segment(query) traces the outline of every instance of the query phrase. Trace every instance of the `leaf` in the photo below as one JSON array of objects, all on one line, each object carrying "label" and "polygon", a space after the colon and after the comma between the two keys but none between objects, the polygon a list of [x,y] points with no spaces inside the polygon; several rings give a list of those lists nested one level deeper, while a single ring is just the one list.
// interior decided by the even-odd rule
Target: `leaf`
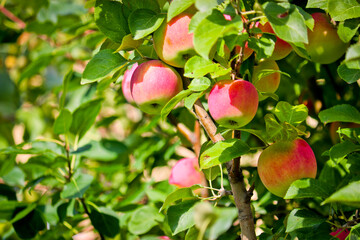
[{"label": "leaf", "polygon": [[16,207],[18,207],[19,203],[15,200],[10,200],[12,201],[0,201],[1,202],[0,207],[0,218],[4,220],[9,221],[11,220],[14,214]]},{"label": "leaf", "polygon": [[90,185],[94,178],[92,175],[84,174],[82,174],[75,177],[76,178],[73,177],[69,183],[65,184],[64,188],[60,195],[61,195],[61,198],[65,198],[69,199],[76,198],[82,198],[85,192],[90,186]]},{"label": "leaf", "polygon": [[358,44],[351,45],[347,50],[345,57],[345,61],[349,61],[360,60],[360,43],[356,43]]},{"label": "leaf", "polygon": [[296,128],[292,125],[288,123],[284,122],[281,124],[278,123],[274,115],[272,114],[266,114],[264,118],[265,120],[266,128],[266,132],[269,140],[272,141],[281,141],[279,140],[287,141],[295,140],[298,135],[298,129]]},{"label": "leaf", "polygon": [[248,43],[250,48],[254,49],[257,54],[256,57],[258,59],[267,58],[271,56],[274,50],[275,46],[276,38],[273,34],[263,33],[260,39],[254,38],[253,37],[248,39]]},{"label": "leaf", "polygon": [[179,200],[194,198],[195,196],[193,192],[193,190],[195,190],[199,188],[201,186],[197,185],[193,185],[192,187],[186,188],[179,188],[177,189],[173,192],[168,195],[159,211],[167,210],[171,205],[172,204]]},{"label": "leaf", "polygon": [[90,61],[86,66],[82,77],[81,84],[85,84],[101,80],[111,75],[123,67],[124,67],[127,62],[128,61],[118,53],[113,53],[113,50],[109,49],[105,49],[98,52]]},{"label": "leaf", "polygon": [[360,19],[358,18],[356,19],[348,19],[344,21],[340,22],[338,27],[337,32],[341,40],[346,43],[350,41],[357,32],[357,31],[360,26]]},{"label": "leaf", "polygon": [[167,212],[168,224],[174,236],[178,233],[190,228],[190,227],[194,226],[195,222],[194,221],[194,207],[198,200],[189,200],[180,203],[176,205],[169,207],[169,208]]},{"label": "leaf", "polygon": [[121,44],[116,50],[116,52],[118,52],[122,50],[129,51],[135,49],[143,43],[143,39],[137,40],[134,39],[131,34],[129,34],[125,36],[124,37]]},{"label": "leaf", "polygon": [[149,9],[155,12],[160,12],[160,10],[159,1],[155,0],[143,0],[139,1],[129,0],[122,0],[123,4],[127,7],[126,11],[130,13],[138,9]]},{"label": "leaf", "polygon": [[217,208],[215,209],[215,213],[217,213],[217,218],[214,223],[210,226],[209,231],[209,239],[218,239],[218,237],[225,233],[229,230],[237,216],[238,216],[238,212],[236,208],[231,207],[227,207],[225,208]]},{"label": "leaf", "polygon": [[226,74],[232,69],[226,69],[219,64],[214,62],[210,60],[207,60],[199,56],[194,56],[188,60],[185,65],[184,70],[184,76],[190,78],[199,78],[204,79],[200,77],[202,77],[209,73],[211,74],[213,78],[217,76],[221,76]]},{"label": "leaf", "polygon": [[127,21],[123,13],[123,5],[119,2],[115,1],[101,0],[96,0],[94,18],[96,24],[100,30],[102,32],[108,37],[115,42],[121,43],[124,36],[130,33]]},{"label": "leaf", "polygon": [[97,99],[87,102],[86,102],[81,105],[74,111],[73,115],[73,119],[70,131],[76,135],[79,135],[79,139],[81,139],[90,128],[93,124],[101,108],[102,99]]},{"label": "leaf", "polygon": [[218,5],[225,0],[217,1],[219,0],[196,0],[195,2],[195,6],[199,11],[203,12],[208,11],[214,8]]},{"label": "leaf", "polygon": [[35,203],[31,203],[33,204],[29,204],[26,208],[24,208],[13,217],[15,218],[12,218],[10,222],[13,223],[18,221],[24,218],[25,217],[30,213],[36,208],[36,204]]},{"label": "leaf", "polygon": [[360,125],[360,112],[354,107],[348,104],[340,104],[342,105],[337,105],[328,109],[324,110],[319,113],[319,117],[321,121],[325,124],[332,122],[350,122],[359,123]]},{"label": "leaf", "polygon": [[38,73],[47,66],[49,65],[52,58],[52,56],[50,55],[44,55],[46,56],[41,56],[36,59],[26,66],[21,72],[21,74],[18,81],[19,84],[25,79],[29,78],[37,74]]},{"label": "leaf", "polygon": [[207,16],[211,15],[212,11],[203,12],[197,11],[192,17],[189,26],[189,33],[193,33],[195,30],[199,25]]},{"label": "leaf", "polygon": [[191,111],[192,111],[193,106],[198,99],[206,93],[204,92],[195,92],[185,98],[184,101],[184,106]]},{"label": "leaf", "polygon": [[226,35],[231,33],[235,34],[239,32],[243,29],[243,24],[241,19],[239,16],[235,17],[232,21],[227,21],[221,12],[217,10],[213,10],[211,14],[201,21],[194,31],[194,49],[198,52],[200,56],[207,60],[209,59],[209,55],[211,50],[216,43],[218,39]]},{"label": "leaf", "polygon": [[340,1],[336,0],[328,0],[328,11],[334,21],[343,21],[347,19],[357,18],[360,17],[360,3],[356,0],[344,0]]},{"label": "leaf", "polygon": [[333,203],[335,202],[355,207],[360,207],[360,181],[355,181],[342,188],[334,193],[321,204]]},{"label": "leaf", "polygon": [[55,134],[63,134],[69,131],[72,121],[72,115],[70,111],[66,109],[62,109],[59,115],[56,119],[54,123],[53,129]]},{"label": "leaf", "polygon": [[308,43],[306,22],[304,17],[294,5],[287,3],[281,3],[267,2],[263,4],[264,12],[270,23],[274,31],[277,36],[285,41],[295,43]]},{"label": "leaf", "polygon": [[168,11],[167,21],[169,22],[172,18],[178,15],[184,11],[188,8],[195,3],[195,0],[173,0],[170,5]]},{"label": "leaf", "polygon": [[[229,51],[231,51],[233,50],[235,46],[244,46],[247,39],[248,41],[249,37],[249,36],[247,32],[245,32],[238,35],[237,33],[236,35],[234,34],[225,36],[224,39],[226,43],[226,45],[229,49]],[[252,41],[254,41],[253,39]],[[268,49],[267,51],[269,51]]]},{"label": "leaf", "polygon": [[287,220],[286,232],[292,232],[299,229],[308,228],[313,227],[322,223],[326,221],[326,219],[316,214],[311,211],[304,209],[293,209],[290,213]]},{"label": "leaf", "polygon": [[151,230],[154,226],[158,225],[158,220],[160,223],[163,219],[163,216],[159,214],[157,209],[151,206],[143,206],[134,211],[128,224],[128,228],[130,232],[136,235],[139,235],[144,234]]},{"label": "leaf", "polygon": [[360,145],[354,143],[348,140],[342,142],[337,144],[330,148],[329,155],[330,153],[330,159],[331,159],[337,163],[338,163],[349,154],[353,152],[358,151],[360,150]]},{"label": "leaf", "polygon": [[328,0],[308,0],[307,3],[306,8],[319,8],[324,10],[327,11],[328,4]]},{"label": "leaf", "polygon": [[35,209],[29,213],[21,219],[15,222],[13,222],[13,226],[18,236],[19,237],[23,239],[31,239],[35,237],[39,231],[43,230],[46,226],[44,220],[44,219],[40,211],[36,209]]},{"label": "leaf", "polygon": [[205,77],[200,77],[192,80],[187,88],[195,92],[199,92],[207,90],[211,85],[211,80]]},{"label": "leaf", "polygon": [[97,209],[91,205],[89,205],[90,211],[89,217],[91,221],[92,224],[97,231],[103,235],[108,237],[113,238],[120,232],[120,226],[119,219],[116,213],[110,209],[103,207],[99,207],[101,208]]},{"label": "leaf", "polygon": [[130,14],[129,19],[129,24],[130,30],[133,36],[134,36],[134,40],[138,40],[145,37],[153,32],[160,27],[165,18],[165,15],[161,13],[157,13],[151,10],[147,9],[138,9],[136,10]]},{"label": "leaf", "polygon": [[187,90],[183,90],[180,92],[175,96],[162,108],[161,113],[161,118],[164,120],[175,106],[183,99],[189,95],[190,95],[192,91],[189,89],[185,89]]},{"label": "leaf", "polygon": [[337,71],[340,77],[349,84],[353,83],[359,80],[360,80],[360,60],[356,60],[358,61],[344,62],[338,67]]},{"label": "leaf", "polygon": [[239,157],[249,152],[250,148],[246,143],[239,139],[229,139],[217,142],[211,146],[202,153],[200,157],[200,166],[203,170],[220,164],[225,163],[237,157]]},{"label": "leaf", "polygon": [[293,106],[287,102],[281,101],[279,102],[278,102],[275,108],[274,112],[277,118],[282,122],[288,122],[288,123],[296,125],[301,123],[302,122],[307,118],[308,114],[308,108],[303,104]]},{"label": "leaf", "polygon": [[73,76],[73,73],[72,68],[70,68],[64,77],[62,87],[62,92],[61,97],[59,103],[60,110],[64,109],[66,97],[68,89],[68,87],[69,83]]},{"label": "leaf", "polygon": [[306,179],[301,179],[297,180],[292,183],[287,191],[285,196],[284,199],[290,199],[307,198],[311,198],[320,197],[324,199],[330,196],[331,189],[329,189],[328,185],[316,179],[308,178]]}]

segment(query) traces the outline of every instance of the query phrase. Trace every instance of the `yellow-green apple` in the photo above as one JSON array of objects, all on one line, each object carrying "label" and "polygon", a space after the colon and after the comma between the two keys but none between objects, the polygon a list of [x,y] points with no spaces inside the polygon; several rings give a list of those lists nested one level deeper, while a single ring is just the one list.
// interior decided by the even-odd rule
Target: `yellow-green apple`
[{"label": "yellow-green apple", "polygon": [[216,83],[213,87],[208,97],[208,105],[209,111],[212,117],[216,122],[225,127],[234,129],[239,128],[249,123],[254,117],[256,113],[258,106],[258,94],[256,89],[253,84],[247,81],[241,79],[236,80],[223,80]]},{"label": "yellow-green apple", "polygon": [[[276,40],[274,49],[272,55],[267,59],[274,60],[279,60],[285,58],[292,50],[292,48],[290,44],[283,40],[278,37],[276,37]],[[260,23],[257,27],[265,33],[270,33],[275,34],[274,31],[269,22],[264,23],[266,24],[262,24]]]},{"label": "yellow-green apple", "polygon": [[130,86],[131,79],[133,74],[135,70],[138,66],[138,65],[137,61],[136,63],[132,65],[131,69],[127,69],[124,74],[122,84],[122,91],[124,96],[128,103],[134,103],[134,101],[131,93]]},{"label": "yellow-green apple", "polygon": [[309,144],[303,139],[298,138],[292,141],[280,141],[273,144],[264,150],[261,154],[258,161],[258,173],[261,180],[267,189],[272,193],[283,198],[292,182],[299,179],[306,178],[315,178],[317,171],[317,165],[315,156]]},{"label": "yellow-green apple", "polygon": [[[256,66],[254,68],[252,78],[252,82],[257,89],[258,91],[262,92],[273,93],[278,89],[280,82],[280,73],[278,72],[274,72],[270,73],[269,71],[279,71],[279,68],[277,64],[274,60],[266,60],[261,62]],[[260,95],[259,99],[260,101],[266,99],[266,97]]]},{"label": "yellow-green apple", "polygon": [[191,187],[192,185],[199,184],[204,184],[205,180],[205,176],[204,175],[199,169],[198,159],[196,158],[185,158],[178,160],[174,166],[172,167],[171,172],[169,179],[169,183],[176,186],[181,188],[186,187]]},{"label": "yellow-green apple", "polygon": [[130,87],[132,96],[134,101],[142,111],[151,114],[159,114],[164,105],[172,98],[183,89],[183,85],[182,80],[180,76],[175,69],[171,67],[159,60],[150,60],[139,65],[134,72],[132,76],[131,81]]},{"label": "yellow-green apple", "polygon": [[308,31],[308,44],[304,44],[307,52],[311,58],[312,61],[323,64],[328,64],[334,62],[340,58],[345,52],[347,48],[347,44],[342,41],[338,36],[336,27],[331,23],[329,17],[323,13],[313,13],[312,16],[314,20],[314,27],[312,32],[309,28]]},{"label": "yellow-green apple", "polygon": [[192,14],[185,12],[173,18],[168,22],[164,21],[162,25],[154,32],[153,37],[154,47],[157,54],[161,60],[170,65],[176,67],[182,68],[190,57],[196,54],[194,49],[193,38],[193,33],[189,33],[189,25],[191,20]]}]

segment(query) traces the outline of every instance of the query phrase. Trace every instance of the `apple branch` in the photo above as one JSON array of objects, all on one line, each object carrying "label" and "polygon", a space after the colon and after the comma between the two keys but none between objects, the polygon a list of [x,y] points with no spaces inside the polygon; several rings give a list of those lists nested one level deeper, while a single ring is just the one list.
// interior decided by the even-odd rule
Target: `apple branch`
[{"label": "apple branch", "polygon": [[26,26],[25,22],[20,19],[13,14],[13,13],[8,10],[3,6],[0,5],[0,12],[1,12],[8,18],[17,24],[20,29],[24,29]]}]

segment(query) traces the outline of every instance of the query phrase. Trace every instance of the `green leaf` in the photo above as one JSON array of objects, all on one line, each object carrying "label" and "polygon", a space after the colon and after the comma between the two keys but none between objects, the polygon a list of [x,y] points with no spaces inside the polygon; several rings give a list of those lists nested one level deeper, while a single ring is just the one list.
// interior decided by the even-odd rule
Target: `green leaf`
[{"label": "green leaf", "polygon": [[50,64],[52,57],[51,55],[44,55],[46,56],[41,56],[36,59],[26,66],[21,72],[21,74],[18,81],[19,85],[24,79],[27,79],[37,74],[43,69]]},{"label": "green leaf", "polygon": [[167,21],[169,22],[172,18],[178,15],[184,11],[188,8],[195,3],[195,0],[173,0],[170,4],[168,11]]},{"label": "green leaf", "polygon": [[13,215],[16,208],[19,205],[17,201],[15,200],[11,200],[13,201],[0,201],[0,218],[5,220],[10,221]]},{"label": "green leaf", "polygon": [[207,149],[201,154],[200,159],[200,166],[203,170],[220,164],[225,163],[237,157],[239,157],[249,152],[250,148],[246,143],[239,139],[227,139],[229,140],[220,141],[214,144]]},{"label": "green leaf", "polygon": [[302,179],[294,181],[290,186],[284,198],[285,199],[311,198],[320,197],[324,199],[330,196],[331,189],[329,189],[328,185],[316,179],[308,178],[306,179]]},{"label": "green leaf", "polygon": [[269,140],[272,141],[281,141],[279,140],[287,141],[295,140],[299,133],[297,128],[290,124],[286,122],[284,122],[280,124],[278,122],[273,114],[266,114],[264,118],[265,120],[266,128],[266,132]]},{"label": "green leaf", "polygon": [[192,80],[187,88],[195,92],[199,92],[207,90],[211,85],[211,80],[205,77],[200,77]]},{"label": "green leaf", "polygon": [[161,118],[164,120],[175,106],[183,99],[189,95],[190,95],[192,91],[189,89],[185,89],[187,90],[183,90],[180,92],[175,96],[162,108],[161,113]]},{"label": "green leaf", "polygon": [[234,221],[237,217],[238,216],[238,212],[236,208],[231,207],[227,207],[225,208],[217,208],[215,209],[215,213],[217,213],[217,218],[213,224],[209,227],[209,239],[216,239],[230,229]]},{"label": "green leaf", "polygon": [[199,25],[207,16],[211,15],[212,11],[202,12],[199,11],[195,13],[196,14],[192,16],[191,21],[189,25],[189,33],[193,33],[195,30]]},{"label": "green leaf", "polygon": [[195,222],[194,221],[194,207],[198,200],[187,200],[189,201],[185,201],[173,206],[170,206],[167,212],[167,216],[169,225],[174,236],[178,233],[190,228],[190,227],[194,226]]},{"label": "green leaf", "polygon": [[360,223],[356,225],[351,228],[349,236],[350,237],[349,239],[351,240],[356,239],[360,239]]},{"label": "green leaf", "polygon": [[138,9],[149,9],[155,12],[160,12],[160,10],[159,1],[155,0],[142,0],[138,1],[130,0],[122,0],[122,1],[124,5],[125,6],[129,8],[124,11],[124,15],[127,12],[132,12]]},{"label": "green leaf", "polygon": [[321,204],[324,204],[329,203],[333,203],[335,202],[355,207],[360,207],[360,181],[355,181],[342,188],[334,193]]},{"label": "green leaf", "polygon": [[260,39],[254,38],[249,38],[248,41],[249,47],[255,50],[257,59],[267,58],[271,56],[274,50],[276,40],[276,36],[272,35],[274,34],[263,33]]},{"label": "green leaf", "polygon": [[328,0],[328,11],[334,21],[343,21],[347,19],[357,18],[360,17],[360,3],[356,0],[344,0],[340,1],[336,0]]},{"label": "green leaf", "polygon": [[188,60],[185,65],[184,70],[184,76],[190,78],[199,78],[204,79],[200,77],[202,77],[209,73],[211,74],[212,78],[216,78],[216,77],[224,75],[231,71],[231,69],[226,69],[219,64],[214,62],[210,60],[207,60],[199,56],[194,56]]},{"label": "green leaf", "polygon": [[293,106],[287,102],[281,101],[282,102],[278,102],[275,108],[274,112],[277,118],[282,122],[288,122],[288,123],[296,125],[301,123],[302,122],[307,118],[308,114],[308,108],[303,104]]},{"label": "green leaf", "polygon": [[193,192],[193,190],[195,190],[199,188],[201,186],[197,185],[194,185],[194,186],[187,188],[181,188],[177,189],[173,192],[168,195],[159,211],[167,210],[171,205],[172,204],[179,200],[194,198],[195,196]]},{"label": "green leaf", "polygon": [[31,203],[33,204],[29,204],[26,208],[23,209],[14,216],[14,218],[12,218],[10,222],[13,223],[18,221],[22,219],[26,216],[36,208],[36,204],[35,203]]},{"label": "green leaf", "polygon": [[53,129],[55,134],[62,134],[68,132],[71,126],[72,120],[72,115],[70,111],[66,109],[62,109],[59,115],[56,119],[54,123]]},{"label": "green leaf", "polygon": [[344,21],[340,22],[338,27],[337,32],[341,40],[346,43],[351,41],[350,40],[356,35],[358,29],[360,26],[360,19],[358,18],[356,19],[348,19]]},{"label": "green leaf", "polygon": [[73,119],[70,131],[76,135],[79,135],[79,139],[81,139],[90,128],[93,124],[101,108],[102,99],[97,99],[87,102],[86,102],[81,105],[74,111],[73,115]]},{"label": "green leaf", "polygon": [[157,13],[151,10],[147,9],[138,9],[136,10],[130,14],[129,19],[129,24],[130,30],[134,38],[134,40],[138,40],[145,37],[153,32],[160,27],[165,18],[165,15],[161,13]]},{"label": "green leaf", "polygon": [[144,234],[151,230],[154,226],[158,225],[158,220],[160,223],[163,219],[163,216],[159,213],[157,209],[151,206],[143,206],[134,211],[128,224],[128,228],[130,232],[136,235],[139,235]]},{"label": "green leaf", "polygon": [[23,239],[31,239],[35,237],[39,231],[43,230],[46,226],[44,220],[44,219],[40,211],[36,209],[35,209],[21,219],[15,222],[13,222],[13,226],[18,236]]},{"label": "green leaf", "polygon": [[328,0],[308,0],[307,3],[306,8],[319,8],[324,10],[327,11],[328,4]]},{"label": "green leaf", "polygon": [[356,60],[358,61],[343,62],[338,68],[337,71],[340,77],[349,84],[353,83],[359,80],[360,80],[360,60]]},{"label": "green leaf", "polygon": [[195,92],[193,93],[184,99],[184,106],[191,111],[192,111],[193,106],[198,99],[206,93],[204,92]]},{"label": "green leaf", "polygon": [[321,121],[325,124],[332,122],[350,122],[359,123],[360,125],[360,112],[354,107],[348,104],[340,104],[342,105],[337,105],[328,109],[324,110],[319,113],[319,117]]},{"label": "green leaf", "polygon": [[203,12],[208,11],[214,8],[219,4],[225,0],[217,1],[219,0],[196,0],[195,2],[195,6],[199,11]]},{"label": "green leaf", "polygon": [[123,67],[124,67],[127,62],[128,61],[118,53],[114,53],[112,49],[106,49],[98,52],[90,61],[86,66],[82,77],[81,84],[91,83],[92,82],[101,80],[111,75]]},{"label": "green leaf", "polygon": [[270,23],[274,31],[277,36],[285,41],[290,42],[297,43],[301,42],[302,43],[308,43],[306,22],[304,17],[294,5],[287,3],[282,3],[266,2],[263,6],[264,12]]},{"label": "green leaf", "polygon": [[358,43],[353,45],[348,48],[345,56],[345,61],[349,61],[360,60],[360,43]]},{"label": "green leaf", "polygon": [[129,51],[135,49],[140,46],[143,42],[143,39],[137,40],[134,39],[130,33],[123,38],[121,45],[116,49],[116,52],[118,52],[122,50]]},{"label": "green leaf", "polygon": [[82,174],[75,177],[76,178],[73,177],[69,183],[65,184],[63,191],[61,193],[61,198],[66,198],[70,199],[75,198],[82,198],[85,192],[90,186],[90,185],[94,178],[92,175],[84,174]]},{"label": "green leaf", "polygon": [[[242,46],[242,48],[245,44],[245,41],[249,39],[249,36],[247,32],[245,32],[238,35],[239,34],[234,34],[225,36],[224,39],[226,43],[226,45],[229,49],[231,51],[233,50],[235,46]],[[258,41],[255,40],[255,41],[256,43],[253,44],[257,44]],[[254,41],[254,40],[250,40],[253,41]],[[267,51],[269,51],[268,49]]]},{"label": "green leaf", "polygon": [[66,97],[68,89],[69,83],[73,76],[73,73],[72,66],[68,71],[64,77],[62,87],[62,92],[61,97],[59,102],[60,108],[61,111],[63,109],[65,105]]},{"label": "green leaf", "polygon": [[313,227],[322,223],[326,221],[326,219],[316,214],[311,211],[304,209],[293,209],[290,213],[287,220],[286,232],[292,232],[299,229],[308,228]]},{"label": "green leaf", "polygon": [[330,153],[330,159],[331,159],[337,163],[338,163],[349,154],[353,152],[358,151],[360,150],[360,145],[354,143],[348,140],[342,142],[337,144],[330,148],[329,155]]},{"label": "green leaf", "polygon": [[194,45],[195,49],[199,54],[201,56],[205,59],[209,59],[209,55],[211,50],[216,43],[218,39],[226,35],[231,33],[235,34],[239,32],[243,29],[243,24],[241,19],[239,16],[235,17],[232,21],[227,21],[221,12],[217,10],[213,10],[211,14],[201,21],[199,25],[196,28],[194,32]]},{"label": "green leaf", "polygon": [[97,231],[105,236],[112,238],[114,238],[120,231],[120,226],[119,219],[116,213],[110,209],[103,207],[99,207],[101,208],[97,209],[91,205],[89,205],[90,207],[90,212],[89,217],[91,221],[92,224]]},{"label": "green leaf", "polygon": [[108,37],[115,42],[121,43],[124,36],[130,33],[127,21],[123,13],[123,5],[119,2],[115,1],[101,0],[96,0],[94,17],[96,24],[100,30],[102,32]]}]

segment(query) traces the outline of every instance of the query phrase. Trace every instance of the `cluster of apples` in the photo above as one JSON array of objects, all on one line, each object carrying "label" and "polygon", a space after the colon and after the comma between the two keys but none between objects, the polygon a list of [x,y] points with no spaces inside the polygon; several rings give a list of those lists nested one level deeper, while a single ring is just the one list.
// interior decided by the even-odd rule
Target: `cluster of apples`
[{"label": "cluster of apples", "polygon": [[[188,32],[192,14],[184,12],[167,22],[165,21],[153,35],[154,49],[161,60],[150,60],[139,65],[135,63],[124,75],[122,89],[127,102],[134,103],[143,111],[150,114],[159,114],[166,103],[183,89],[182,79],[174,67],[183,68],[187,60],[196,54],[193,42],[193,34]],[[218,81],[213,87],[208,96],[208,106],[210,114],[217,123],[228,128],[237,129],[249,123],[254,117],[257,111],[259,101],[266,98],[258,95],[258,91],[272,93],[276,91],[280,83],[280,77],[279,68],[276,61],[285,58],[293,49],[290,44],[277,37],[273,54],[267,59],[260,61],[254,68],[251,82],[242,79]],[[258,162],[258,170],[260,178],[269,191],[283,198],[292,181],[306,177],[315,178],[317,169],[315,156],[310,146],[303,139],[296,139],[290,142],[276,142],[262,152]],[[312,13],[315,25],[313,31],[308,30],[309,43],[305,47],[312,61],[326,64],[336,61],[345,53],[347,44],[341,41],[337,34],[337,30],[330,22],[329,18],[323,13]],[[188,187],[194,184],[201,184],[205,177],[199,170],[197,159],[184,158],[180,160],[173,168],[169,182],[179,187]],[[259,28],[265,33],[275,33],[269,23],[263,24],[258,23],[254,26]],[[246,42],[244,46],[244,60],[250,56],[253,52]],[[274,72],[264,76],[259,73],[269,70]],[[238,54],[241,48],[239,46],[235,50]]]}]

